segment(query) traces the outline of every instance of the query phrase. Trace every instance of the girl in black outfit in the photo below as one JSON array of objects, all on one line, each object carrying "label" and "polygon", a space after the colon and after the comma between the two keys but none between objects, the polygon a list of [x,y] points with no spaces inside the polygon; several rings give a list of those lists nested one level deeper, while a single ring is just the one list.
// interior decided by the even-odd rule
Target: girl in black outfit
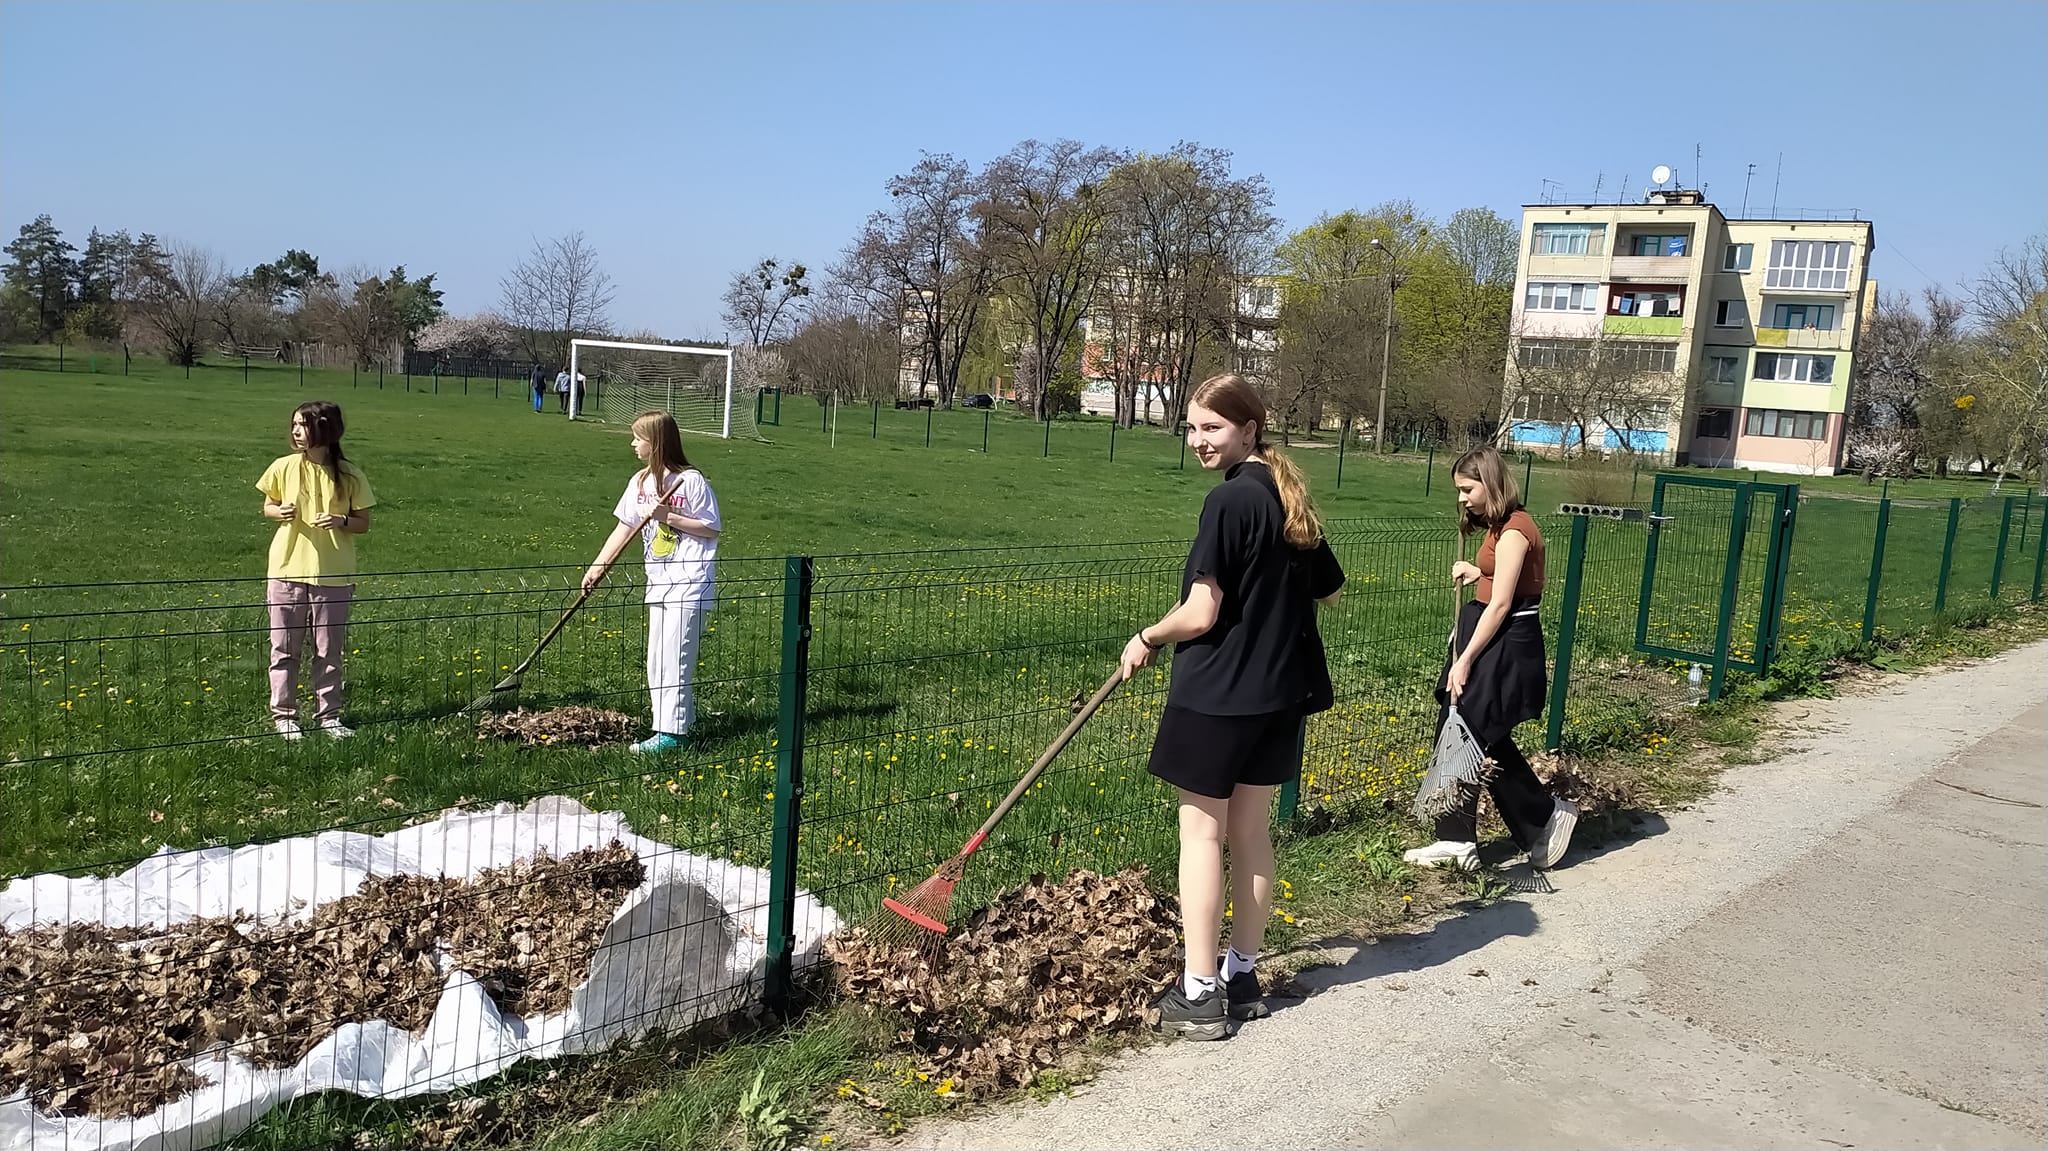
[{"label": "girl in black outfit", "polygon": [[[1168,696],[1148,770],[1179,788],[1179,888],[1186,950],[1184,978],[1159,1000],[1160,1029],[1197,1039],[1225,1039],[1231,1018],[1243,1021],[1266,1013],[1254,968],[1271,905],[1275,865],[1269,826],[1274,790],[1300,773],[1300,734],[1306,716],[1332,706],[1332,688],[1316,619],[1316,603],[1333,603],[1344,580],[1298,468],[1262,440],[1268,414],[1255,389],[1238,375],[1213,376],[1195,389],[1188,409],[1188,443],[1206,470],[1225,472],[1225,481],[1206,496],[1176,608],[1129,639],[1121,659],[1126,680],[1169,643],[1177,644]],[[1234,908],[1230,951],[1218,961],[1226,840],[1230,851],[1230,893]]]},{"label": "girl in black outfit", "polygon": [[[1451,575],[1456,586],[1475,586],[1475,596],[1460,609],[1452,647],[1435,693],[1442,708],[1453,704],[1496,767],[1487,785],[1515,844],[1528,851],[1533,866],[1548,869],[1564,856],[1579,814],[1574,804],[1552,798],[1512,739],[1513,727],[1541,715],[1546,697],[1545,647],[1538,612],[1545,579],[1545,544],[1540,530],[1522,505],[1518,486],[1497,449],[1485,447],[1466,452],[1453,468],[1461,511],[1460,534],[1484,533],[1474,563],[1456,562]],[[1437,842],[1405,853],[1409,863],[1476,867],[1477,790],[1437,823]]]}]

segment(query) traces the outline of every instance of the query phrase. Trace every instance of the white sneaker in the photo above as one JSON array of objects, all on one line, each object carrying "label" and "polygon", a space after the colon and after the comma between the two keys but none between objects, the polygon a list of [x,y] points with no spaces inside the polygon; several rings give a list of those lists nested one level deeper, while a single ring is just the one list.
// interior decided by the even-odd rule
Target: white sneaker
[{"label": "white sneaker", "polygon": [[1412,849],[1404,853],[1404,861],[1414,865],[1429,866],[1448,865],[1461,870],[1475,870],[1478,864],[1475,842],[1447,841],[1440,840],[1424,847]]},{"label": "white sneaker", "polygon": [[1571,801],[1555,800],[1553,813],[1547,822],[1539,841],[1532,849],[1529,856],[1531,865],[1536,868],[1545,869],[1555,866],[1566,853],[1579,816],[1579,809]]},{"label": "white sneaker", "polygon": [[321,722],[320,729],[331,738],[339,740],[353,737],[355,733],[352,729],[344,725],[337,719],[329,719]]},{"label": "white sneaker", "polygon": [[302,731],[296,720],[286,719],[277,719],[275,723],[275,729],[280,738],[289,741],[296,741],[302,739]]}]

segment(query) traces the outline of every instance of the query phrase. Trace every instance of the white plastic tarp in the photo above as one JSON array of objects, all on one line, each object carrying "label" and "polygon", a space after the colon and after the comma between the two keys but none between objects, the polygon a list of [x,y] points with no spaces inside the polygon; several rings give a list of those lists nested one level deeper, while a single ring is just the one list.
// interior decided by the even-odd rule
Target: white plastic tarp
[{"label": "white plastic tarp", "polygon": [[[0,1101],[0,1151],[190,1151],[225,1140],[285,1101],[330,1089],[387,1099],[448,1090],[488,1078],[521,1060],[590,1051],[653,1031],[672,1030],[733,1010],[759,986],[767,957],[768,872],[691,853],[634,834],[619,813],[595,813],[571,799],[549,796],[518,810],[506,803],[486,812],[455,812],[381,836],[335,831],[263,845],[157,853],[128,871],[106,879],[40,875],[18,879],[0,891],[0,925],[12,930],[72,923],[165,927],[196,918],[247,914],[266,924],[305,921],[318,906],[350,895],[368,878],[405,874],[465,879],[545,853],[558,857],[619,842],[634,851],[647,870],[646,880],[621,903],[596,953],[590,974],[562,1013],[525,1019],[502,1014],[474,979],[451,968],[430,1024],[419,1036],[379,1020],[344,1024],[292,1068],[259,1070],[230,1052],[193,1059],[188,1065],[207,1084],[148,1115],[132,1119],[49,1118],[36,1114],[22,1091]],[[838,924],[834,911],[799,891],[795,918],[796,961],[806,962]]]}]

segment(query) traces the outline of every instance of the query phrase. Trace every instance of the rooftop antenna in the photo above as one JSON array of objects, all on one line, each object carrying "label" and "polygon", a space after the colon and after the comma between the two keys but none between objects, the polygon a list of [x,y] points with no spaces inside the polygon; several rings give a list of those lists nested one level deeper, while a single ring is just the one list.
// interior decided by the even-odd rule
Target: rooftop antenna
[{"label": "rooftop antenna", "polygon": [[1695,149],[1695,167],[1694,171],[1695,187],[1703,191],[1705,186],[1701,172],[1701,163],[1702,151],[1700,143],[1696,142]]},{"label": "rooftop antenna", "polygon": [[1772,217],[1777,219],[1779,211],[1779,190],[1782,182],[1783,152],[1781,151],[1778,158],[1777,172],[1774,182],[1772,209]]},{"label": "rooftop antenna", "polygon": [[1630,178],[1625,173],[1618,187],[1616,204],[1619,205],[1622,201],[1622,196],[1625,195],[1625,190]]},{"label": "rooftop antenna", "polygon": [[1553,204],[1558,201],[1554,198],[1556,194],[1555,190],[1561,190],[1562,186],[1561,182],[1550,178],[1541,178],[1541,199],[1544,204]]},{"label": "rooftop antenna", "polygon": [[1746,218],[1747,204],[1751,180],[1756,170],[1757,165],[1750,162],[1747,166],[1742,204],[1742,208],[1739,214],[1739,218]]},{"label": "rooftop antenna", "polygon": [[1604,185],[1604,170],[1596,174],[1596,181],[1593,194],[1591,198],[1592,203],[1597,204],[1600,202],[1599,198],[1601,190]]}]

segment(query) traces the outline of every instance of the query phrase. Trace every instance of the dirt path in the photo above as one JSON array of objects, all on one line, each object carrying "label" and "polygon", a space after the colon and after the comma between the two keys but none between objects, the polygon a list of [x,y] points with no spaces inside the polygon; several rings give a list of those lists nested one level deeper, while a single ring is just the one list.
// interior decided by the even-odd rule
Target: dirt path
[{"label": "dirt path", "polygon": [[1346,962],[1301,977],[1315,992],[1225,1043],[1169,1045],[1128,1054],[1072,1097],[919,1128],[908,1137],[914,1147],[1477,1147],[2038,1146],[2048,1134],[2048,1005],[2048,866],[2048,641],[1970,666],[1897,681],[1855,697],[1783,705],[1786,745],[1772,762],[1731,770],[1714,799],[1551,874],[1555,893],[1519,897],[1419,935],[1354,948]]}]

